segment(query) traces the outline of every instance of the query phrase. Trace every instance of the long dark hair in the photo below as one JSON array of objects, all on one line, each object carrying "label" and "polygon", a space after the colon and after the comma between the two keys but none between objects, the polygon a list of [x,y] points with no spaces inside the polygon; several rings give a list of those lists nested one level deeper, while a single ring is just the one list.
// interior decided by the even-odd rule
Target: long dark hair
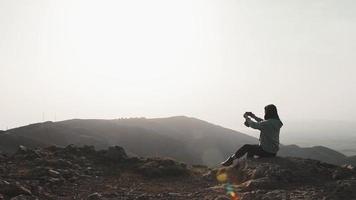
[{"label": "long dark hair", "polygon": [[272,119],[276,119],[281,121],[278,114],[277,109],[277,107],[275,105],[271,104],[266,106],[265,107],[265,114],[264,118],[265,120]]}]

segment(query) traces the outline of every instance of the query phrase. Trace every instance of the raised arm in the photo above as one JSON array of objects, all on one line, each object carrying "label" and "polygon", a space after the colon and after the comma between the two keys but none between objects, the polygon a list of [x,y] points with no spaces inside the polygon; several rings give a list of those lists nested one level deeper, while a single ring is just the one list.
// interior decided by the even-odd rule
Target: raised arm
[{"label": "raised arm", "polygon": [[258,122],[264,121],[263,120],[263,119],[258,117],[254,114],[252,113],[251,117],[257,121]]},{"label": "raised arm", "polygon": [[265,121],[262,120],[260,121],[255,122],[249,118],[246,118],[246,123],[247,121],[248,126],[254,129],[262,130],[263,129],[265,125]]},{"label": "raised arm", "polygon": [[249,116],[255,120],[255,121],[259,122],[263,121],[263,119],[256,116],[254,113],[250,112],[246,112],[244,116],[245,118]]}]

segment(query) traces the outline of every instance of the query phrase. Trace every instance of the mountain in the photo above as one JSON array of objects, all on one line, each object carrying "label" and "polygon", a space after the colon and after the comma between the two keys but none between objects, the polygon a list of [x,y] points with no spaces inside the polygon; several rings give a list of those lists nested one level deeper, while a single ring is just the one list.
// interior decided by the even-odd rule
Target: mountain
[{"label": "mountain", "polygon": [[32,148],[39,147],[43,147],[48,146],[48,143],[38,141],[31,138],[21,136],[21,135],[4,134],[0,134],[0,152],[11,153],[15,152],[20,145],[24,145]]},{"label": "mountain", "polygon": [[[129,155],[134,156],[153,156],[170,157],[186,163],[195,164],[202,164],[212,166],[216,165],[230,155],[244,144],[258,143],[258,139],[239,132],[216,125],[194,118],[179,116],[177,117],[148,119],[144,118],[137,118],[106,120],[86,119],[76,119],[58,122],[49,122],[34,124],[9,130],[0,135],[0,151],[14,153],[18,145],[22,144],[31,147],[42,147],[54,145],[62,147],[72,144],[79,145],[94,145],[97,149],[102,149],[112,145],[119,145],[126,149]],[[295,145],[281,145],[280,156],[291,156],[316,159],[335,164],[355,164],[352,159],[350,160],[344,155],[333,150],[323,147],[302,148]]]},{"label": "mountain", "polygon": [[350,156],[349,158],[348,156],[348,161],[351,163],[356,163],[356,156]]},{"label": "mountain", "polygon": [[318,146],[302,148],[296,145],[285,145],[287,146],[282,146],[279,152],[278,151],[278,155],[283,156],[297,157],[313,159],[318,160],[320,160],[324,162],[336,164],[340,165],[345,164],[351,164],[355,165],[355,162],[352,162],[348,160],[349,158],[343,154],[331,149],[322,146]]},{"label": "mountain", "polygon": [[304,147],[310,147],[316,144],[329,147],[348,156],[356,155],[356,145],[355,147],[356,139],[356,125],[355,121],[346,121],[341,119],[327,120],[285,120],[286,125],[283,129],[283,133],[280,139],[286,144],[298,144]]},{"label": "mountain", "polygon": [[297,199],[320,199],[331,200],[356,199],[356,172],[355,168],[337,166],[310,159],[283,157],[241,160],[230,167],[224,167],[211,169],[203,166],[193,166],[170,159],[164,158],[157,158],[129,157],[123,148],[118,146],[112,146],[107,149],[97,150],[92,146],[75,147],[71,145],[63,148],[54,146],[43,148],[32,149],[22,146],[11,156],[0,155],[0,199],[11,200],[61,199],[114,200],[132,199],[151,200],[229,200],[236,200]]},{"label": "mountain", "polygon": [[119,145],[124,147],[128,151],[130,155],[151,156],[162,156],[175,158],[188,163],[205,164],[211,165],[219,162],[226,156],[226,152],[233,150],[246,143],[256,143],[257,139],[235,131],[211,124],[197,119],[184,117],[173,117],[162,119],[151,119],[139,118],[108,120],[83,120],[77,119],[58,122],[50,122],[40,123],[9,130],[4,134],[8,137],[1,137],[0,140],[4,143],[11,144],[12,148],[5,146],[1,146],[3,152],[14,152],[14,148],[23,142],[15,140],[19,137],[34,141],[34,144],[41,144],[64,146],[71,144],[80,145],[94,145],[97,149],[105,148],[111,145]]}]

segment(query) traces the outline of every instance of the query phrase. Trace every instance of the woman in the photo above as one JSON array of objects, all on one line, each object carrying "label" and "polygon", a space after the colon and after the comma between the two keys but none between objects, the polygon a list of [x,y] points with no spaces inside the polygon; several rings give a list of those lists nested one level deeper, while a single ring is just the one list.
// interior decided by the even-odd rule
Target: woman
[{"label": "woman", "polygon": [[[251,112],[246,112],[244,115],[245,120],[246,118],[245,125],[252,128],[260,130],[260,145],[246,144],[239,149],[236,153],[231,156],[225,161],[221,163],[224,166],[230,166],[234,160],[243,157],[246,153],[248,158],[254,157],[256,155],[260,157],[275,157],[279,148],[279,137],[280,129],[283,125],[278,115],[277,109],[275,105],[271,104],[265,107],[265,113],[264,120],[258,117]],[[251,120],[254,119],[255,121]]]}]

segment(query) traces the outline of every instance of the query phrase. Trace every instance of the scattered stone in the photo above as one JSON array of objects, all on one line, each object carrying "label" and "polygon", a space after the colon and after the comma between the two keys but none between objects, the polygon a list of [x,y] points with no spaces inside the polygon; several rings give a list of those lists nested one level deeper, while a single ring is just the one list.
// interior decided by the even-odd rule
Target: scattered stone
[{"label": "scattered stone", "polygon": [[20,145],[18,149],[18,152],[27,152],[28,150],[28,148],[22,145]]},{"label": "scattered stone", "polygon": [[20,185],[12,184],[2,184],[0,188],[0,194],[11,197],[14,197],[22,194],[26,195],[30,195],[32,194],[30,190]]},{"label": "scattered stone", "polygon": [[48,171],[51,176],[58,177],[60,176],[60,172],[50,169],[49,171],[48,169]]},{"label": "scattered stone", "polygon": [[17,196],[10,199],[11,200],[37,200],[38,198],[27,195],[19,195]]},{"label": "scattered stone", "polygon": [[341,168],[336,170],[332,173],[332,178],[336,180],[344,179],[350,177],[352,175],[352,171],[348,170],[350,169],[345,168]]},{"label": "scattered stone", "polygon": [[96,192],[94,193],[93,193],[89,195],[88,194],[87,200],[98,200],[102,199],[102,195]]},{"label": "scattered stone", "polygon": [[186,165],[175,161],[171,159],[147,159],[149,160],[138,169],[140,173],[148,177],[155,178],[159,177],[176,176],[184,176],[189,174],[189,171]]},{"label": "scattered stone", "polygon": [[236,198],[240,200],[298,199],[318,199],[331,200],[356,199],[356,171],[350,166],[336,166],[309,159],[293,158],[280,158],[248,159],[241,162],[236,166],[213,169],[206,168],[193,171],[193,167],[189,167],[184,164],[168,158],[128,158],[123,148],[117,146],[104,150],[96,151],[93,146],[87,146],[79,147],[71,145],[64,148],[58,147],[49,147],[41,149],[31,149],[23,146],[13,155],[7,157],[0,161],[0,200],[75,199],[86,199],[93,200],[97,199],[177,200],[224,200]]},{"label": "scattered stone", "polygon": [[230,200],[232,199],[225,196],[219,196],[214,199],[215,200]]}]

